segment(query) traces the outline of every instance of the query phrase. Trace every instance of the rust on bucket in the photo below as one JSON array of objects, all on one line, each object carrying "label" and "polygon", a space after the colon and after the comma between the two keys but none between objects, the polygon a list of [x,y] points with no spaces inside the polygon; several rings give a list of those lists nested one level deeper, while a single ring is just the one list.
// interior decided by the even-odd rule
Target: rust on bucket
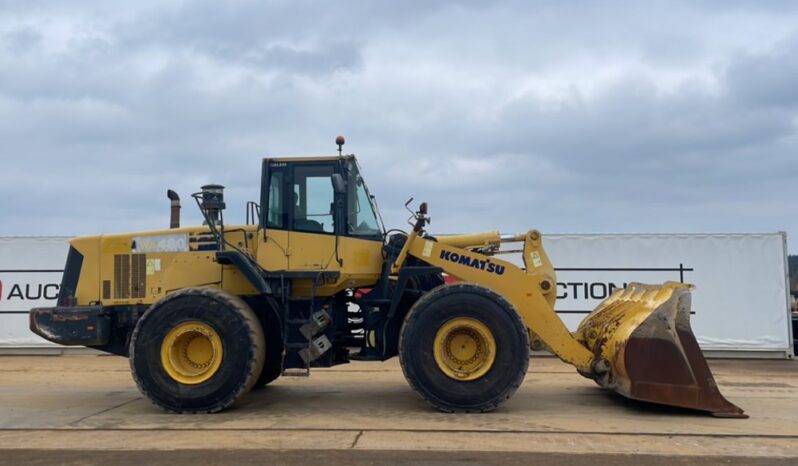
[{"label": "rust on bucket", "polygon": [[629,398],[667,405],[706,411],[715,416],[745,418],[743,410],[723,397],[705,360],[690,326],[690,305],[692,285],[669,282],[662,285],[629,284],[624,290],[618,290],[605,300],[580,324],[574,336],[596,356],[592,373],[582,373],[587,377],[592,378],[602,387],[613,390]]}]

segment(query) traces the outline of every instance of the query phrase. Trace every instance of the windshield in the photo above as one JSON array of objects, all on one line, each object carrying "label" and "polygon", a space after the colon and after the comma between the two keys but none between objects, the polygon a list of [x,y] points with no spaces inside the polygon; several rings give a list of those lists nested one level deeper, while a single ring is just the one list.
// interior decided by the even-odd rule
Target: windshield
[{"label": "windshield", "polygon": [[377,207],[374,201],[371,197],[360,174],[356,163],[350,166],[350,181],[354,184],[355,188],[354,192],[350,191],[348,202],[347,228],[348,234],[358,236],[377,236],[382,234],[377,218]]}]

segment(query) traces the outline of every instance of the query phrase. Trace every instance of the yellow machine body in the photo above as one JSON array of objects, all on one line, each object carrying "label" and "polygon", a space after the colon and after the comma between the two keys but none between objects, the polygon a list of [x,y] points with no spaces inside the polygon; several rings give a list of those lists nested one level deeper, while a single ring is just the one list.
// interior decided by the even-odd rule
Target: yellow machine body
[{"label": "yellow machine body", "polygon": [[[200,286],[219,288],[236,295],[256,295],[257,291],[235,266],[219,264],[214,251],[200,248],[214,244],[207,227],[186,228],[81,237],[71,240],[70,244],[84,256],[76,297],[79,303],[99,302],[106,306],[142,304],[153,304],[171,292],[187,287]],[[347,258],[344,267],[335,261],[334,238],[321,238],[314,234],[264,230],[259,232],[255,225],[227,227],[226,239],[253,256],[264,269],[275,271],[308,271],[319,270],[339,272],[338,278],[316,285],[316,296],[331,296],[345,289],[371,286],[379,278],[382,264],[381,244],[354,238],[339,237],[339,256]],[[184,241],[186,246],[179,251],[162,252],[156,244],[160,241]],[[297,279],[293,291],[298,295],[309,294],[312,286],[311,279]],[[151,247],[141,247],[145,241],[155,244]]]}]

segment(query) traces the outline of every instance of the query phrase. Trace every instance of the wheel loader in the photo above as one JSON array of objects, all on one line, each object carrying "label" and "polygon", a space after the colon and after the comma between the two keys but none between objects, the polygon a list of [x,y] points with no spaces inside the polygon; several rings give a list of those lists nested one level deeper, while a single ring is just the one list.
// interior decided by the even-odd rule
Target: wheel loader
[{"label": "wheel loader", "polygon": [[[225,225],[223,186],[209,185],[192,195],[205,219],[201,226],[179,227],[180,197],[171,190],[172,214],[170,229],[72,238],[55,307],[31,309],[30,329],[47,340],[65,345],[80,345],[128,357],[133,377],[141,392],[158,407],[174,413],[210,413],[224,410],[250,391],[284,376],[305,376],[315,367],[328,367],[353,361],[385,361],[398,355],[406,381],[427,403],[444,412],[483,412],[493,410],[514,395],[527,373],[531,349],[549,351],[597,384],[632,399],[698,410],[722,417],[746,417],[742,410],[722,397],[689,325],[691,285],[671,282],[659,285],[631,284],[608,297],[571,333],[555,313],[556,275],[537,229],[519,235],[494,232],[436,236],[427,230],[430,219],[426,202],[412,212],[409,231],[384,229],[374,197],[369,193],[354,155],[342,155],[343,138],[339,137],[337,156],[263,159],[260,201],[248,203],[246,225]],[[523,268],[502,257],[511,243],[523,255]]]}]

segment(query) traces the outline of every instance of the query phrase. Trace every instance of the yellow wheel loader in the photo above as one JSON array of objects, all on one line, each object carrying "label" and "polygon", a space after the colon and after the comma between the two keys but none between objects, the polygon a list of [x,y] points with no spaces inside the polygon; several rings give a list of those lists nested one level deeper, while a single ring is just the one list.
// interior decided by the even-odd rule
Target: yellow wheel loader
[{"label": "yellow wheel loader", "polygon": [[[287,375],[306,376],[312,367],[328,367],[354,360],[383,361],[398,356],[408,384],[435,408],[448,412],[482,412],[492,410],[511,397],[526,376],[531,349],[549,351],[601,386],[637,400],[700,410],[722,417],[745,417],[742,410],[722,397],[689,326],[691,286],[679,283],[656,285],[631,284],[608,297],[571,333],[555,313],[556,276],[537,230],[513,236],[494,232],[436,236],[427,231],[429,219],[425,202],[412,214],[411,231],[385,230],[354,155],[341,155],[342,138],[338,138],[338,156],[306,158],[264,158],[260,202],[248,204],[246,225],[224,225],[223,186],[209,185],[192,195],[206,220],[201,226],[179,227],[180,196],[171,191],[172,229],[72,238],[56,307],[31,309],[30,329],[47,340],[66,345],[81,345],[128,357],[134,378],[141,392],[163,410],[180,413],[217,412],[229,407],[250,390]],[[525,268],[502,259],[505,243],[520,243]],[[457,280],[447,284],[444,275]]]}]

